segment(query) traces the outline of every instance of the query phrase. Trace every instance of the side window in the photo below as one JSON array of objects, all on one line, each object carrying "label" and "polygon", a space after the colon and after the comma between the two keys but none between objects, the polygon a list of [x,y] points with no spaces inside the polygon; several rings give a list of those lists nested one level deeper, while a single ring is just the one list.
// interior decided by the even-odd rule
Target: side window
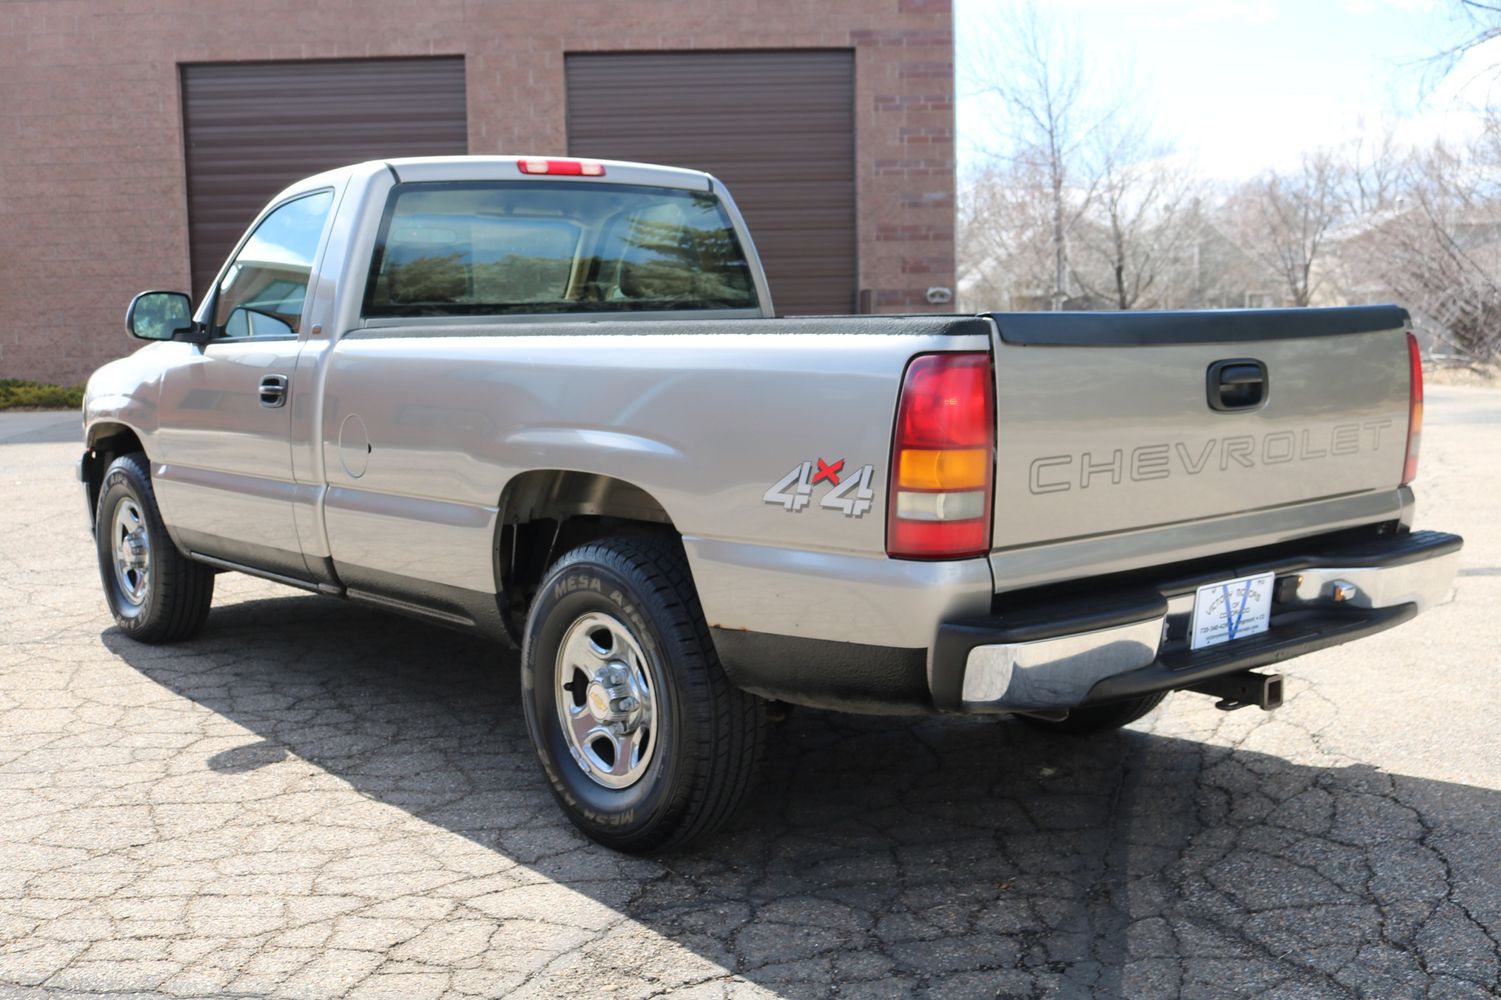
[{"label": "side window", "polygon": [[298,334],[304,301],[315,256],[333,200],[332,192],[323,191],[293,200],[277,208],[260,223],[230,265],[218,287],[214,318],[215,335],[235,338]]}]

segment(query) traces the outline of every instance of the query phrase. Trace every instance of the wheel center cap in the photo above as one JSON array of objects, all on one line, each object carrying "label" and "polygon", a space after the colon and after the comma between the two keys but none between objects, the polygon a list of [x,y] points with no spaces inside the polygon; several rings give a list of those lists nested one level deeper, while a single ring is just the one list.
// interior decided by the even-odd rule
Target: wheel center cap
[{"label": "wheel center cap", "polygon": [[143,541],[137,532],[133,532],[123,540],[121,547],[121,557],[130,567],[139,569],[144,567],[146,549]]},{"label": "wheel center cap", "polygon": [[596,721],[604,722],[611,717],[610,694],[599,682],[593,682],[587,688],[586,701],[589,711]]}]

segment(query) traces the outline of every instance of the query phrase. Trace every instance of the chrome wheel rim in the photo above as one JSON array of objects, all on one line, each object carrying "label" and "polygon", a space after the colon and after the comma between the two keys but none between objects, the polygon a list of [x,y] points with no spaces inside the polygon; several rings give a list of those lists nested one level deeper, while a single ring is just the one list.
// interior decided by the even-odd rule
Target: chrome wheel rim
[{"label": "chrome wheel rim", "polygon": [[149,538],[140,507],[135,498],[123,497],[116,503],[111,521],[111,548],[116,582],[121,598],[133,607],[140,607],[145,601],[150,585],[151,554]]},{"label": "chrome wheel rim", "polygon": [[629,630],[613,616],[591,612],[577,619],[565,634],[559,648],[555,673],[558,719],[573,760],[590,779],[607,789],[623,789],[639,781],[650,765],[657,744],[657,684],[649,662]]}]

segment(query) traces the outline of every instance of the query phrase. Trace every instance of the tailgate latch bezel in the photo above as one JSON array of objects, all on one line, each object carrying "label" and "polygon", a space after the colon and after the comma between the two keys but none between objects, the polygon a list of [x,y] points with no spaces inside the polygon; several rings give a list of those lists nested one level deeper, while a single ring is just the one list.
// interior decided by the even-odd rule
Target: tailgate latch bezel
[{"label": "tailgate latch bezel", "polygon": [[1269,398],[1269,380],[1265,362],[1251,358],[1233,358],[1215,361],[1208,368],[1206,375],[1206,396],[1209,407],[1217,412],[1244,412],[1260,408]]}]

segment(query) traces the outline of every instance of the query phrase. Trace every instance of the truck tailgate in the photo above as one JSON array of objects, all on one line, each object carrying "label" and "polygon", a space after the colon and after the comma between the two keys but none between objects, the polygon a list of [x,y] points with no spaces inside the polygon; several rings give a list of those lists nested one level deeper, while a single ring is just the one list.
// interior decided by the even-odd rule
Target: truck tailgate
[{"label": "truck tailgate", "polygon": [[[1394,306],[1183,313],[992,314],[996,324],[997,454],[993,545],[996,550],[1199,521],[1397,487],[1402,474],[1409,414],[1408,315]],[[1250,403],[1258,378],[1262,379],[1260,402]]]}]

